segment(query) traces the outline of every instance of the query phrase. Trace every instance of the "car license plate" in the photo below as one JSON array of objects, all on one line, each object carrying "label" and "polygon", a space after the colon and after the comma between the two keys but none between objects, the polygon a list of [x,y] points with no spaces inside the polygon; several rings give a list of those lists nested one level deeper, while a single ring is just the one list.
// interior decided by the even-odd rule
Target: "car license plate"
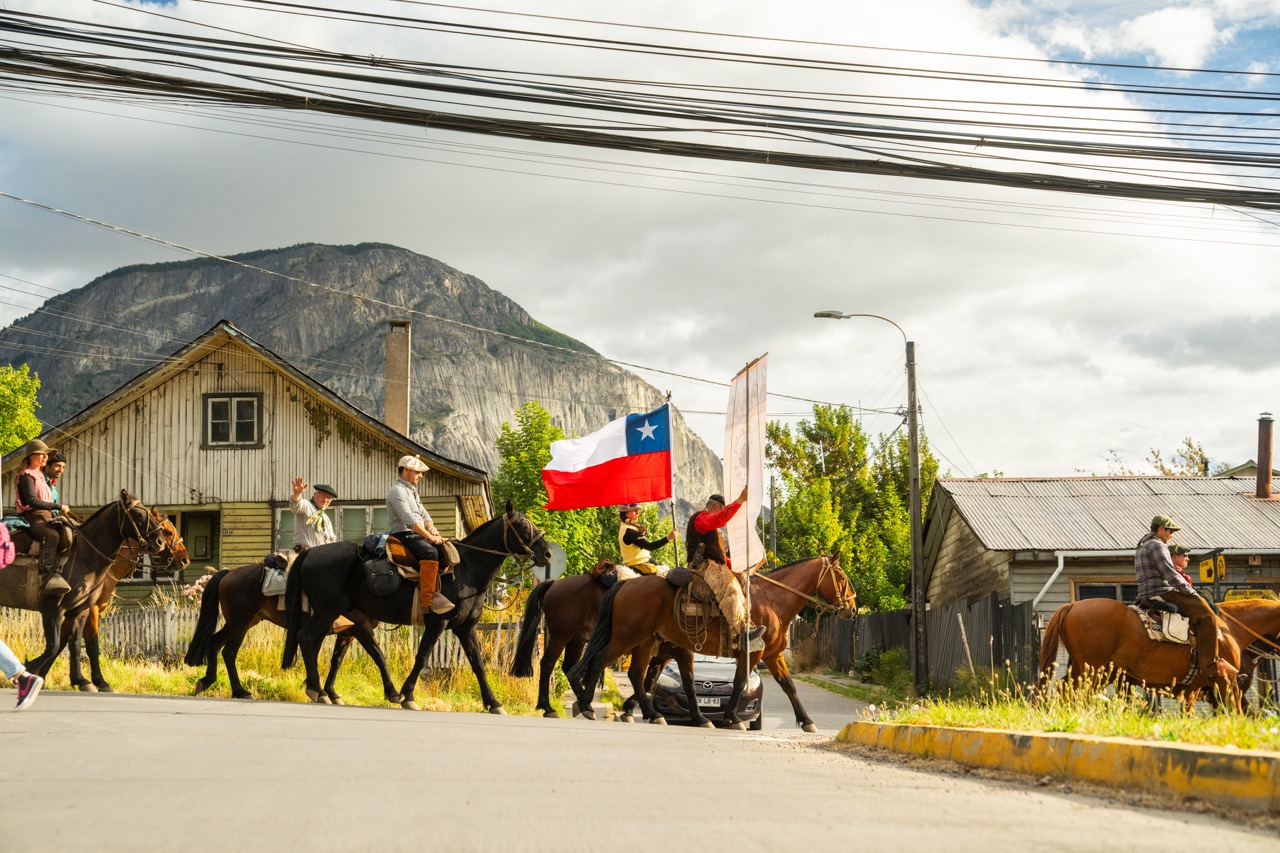
[{"label": "car license plate", "polygon": [[706,707],[719,708],[721,703],[721,699],[717,697],[697,697],[697,703],[699,707]]}]

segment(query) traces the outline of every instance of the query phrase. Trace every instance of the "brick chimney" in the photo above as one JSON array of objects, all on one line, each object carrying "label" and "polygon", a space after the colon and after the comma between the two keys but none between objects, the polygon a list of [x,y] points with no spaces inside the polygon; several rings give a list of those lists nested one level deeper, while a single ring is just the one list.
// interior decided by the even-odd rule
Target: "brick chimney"
[{"label": "brick chimney", "polygon": [[384,424],[404,436],[409,435],[410,413],[410,382],[411,322],[406,320],[390,320],[386,341],[386,377],[384,401]]},{"label": "brick chimney", "polygon": [[1270,413],[1263,412],[1260,416],[1258,423],[1258,442],[1256,488],[1256,497],[1260,499],[1270,499],[1272,495],[1273,443],[1272,437],[1273,427],[1273,419]]}]

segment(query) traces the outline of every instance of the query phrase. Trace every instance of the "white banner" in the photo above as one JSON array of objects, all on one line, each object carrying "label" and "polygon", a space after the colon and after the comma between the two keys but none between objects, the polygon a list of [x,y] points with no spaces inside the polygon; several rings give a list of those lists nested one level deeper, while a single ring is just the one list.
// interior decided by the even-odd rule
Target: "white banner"
[{"label": "white banner", "polygon": [[735,501],[744,486],[748,489],[747,503],[734,516],[724,529],[734,571],[741,573],[759,566],[766,558],[765,548],[756,530],[756,521],[760,515],[764,493],[767,353],[744,368],[731,383],[726,418],[724,447],[725,499]]}]

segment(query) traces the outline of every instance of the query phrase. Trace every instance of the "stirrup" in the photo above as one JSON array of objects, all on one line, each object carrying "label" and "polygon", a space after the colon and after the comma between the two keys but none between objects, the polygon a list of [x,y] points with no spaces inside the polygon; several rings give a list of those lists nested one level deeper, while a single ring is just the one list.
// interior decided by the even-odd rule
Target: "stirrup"
[{"label": "stirrup", "polygon": [[1221,657],[1217,657],[1210,665],[1212,671],[1220,677],[1229,678],[1234,678],[1239,674],[1239,670],[1227,661]]},{"label": "stirrup", "polygon": [[748,640],[756,640],[762,637],[766,630],[766,626],[758,626],[751,628],[748,632]]}]

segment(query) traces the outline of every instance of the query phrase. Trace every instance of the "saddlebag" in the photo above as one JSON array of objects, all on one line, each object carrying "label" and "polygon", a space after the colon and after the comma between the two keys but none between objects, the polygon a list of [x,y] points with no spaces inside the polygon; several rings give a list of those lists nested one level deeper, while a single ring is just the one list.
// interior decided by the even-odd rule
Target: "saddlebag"
[{"label": "saddlebag", "polygon": [[371,593],[382,596],[392,594],[399,589],[403,579],[395,566],[385,559],[370,560],[363,563],[367,586]]}]

